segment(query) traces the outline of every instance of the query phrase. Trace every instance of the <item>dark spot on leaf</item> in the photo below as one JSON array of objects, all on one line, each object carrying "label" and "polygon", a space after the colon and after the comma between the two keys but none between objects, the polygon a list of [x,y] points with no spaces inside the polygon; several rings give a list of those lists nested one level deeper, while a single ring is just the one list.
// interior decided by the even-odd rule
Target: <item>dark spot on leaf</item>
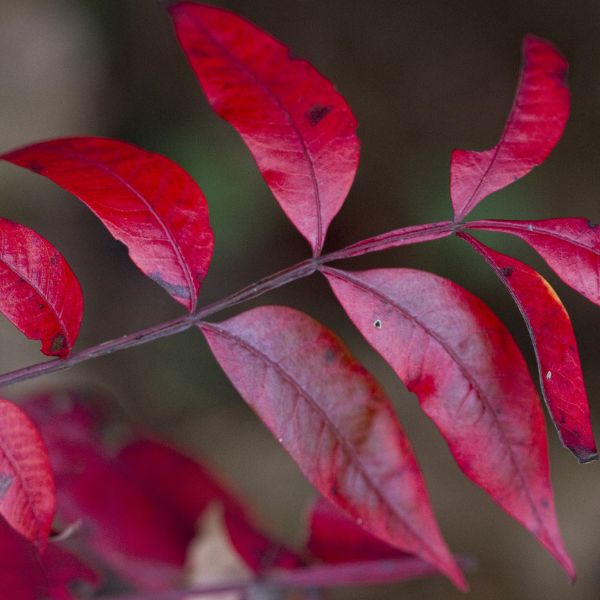
[{"label": "dark spot on leaf", "polygon": [[54,338],[52,342],[50,350],[52,354],[58,353],[66,347],[66,340],[64,335],[59,333]]},{"label": "dark spot on leaf", "polygon": [[37,162],[38,161],[31,161],[29,164],[29,168],[36,173],[41,174],[44,172],[45,168],[42,164]]},{"label": "dark spot on leaf", "polygon": [[424,375],[416,380],[412,382],[407,386],[410,391],[414,393],[420,398],[426,398],[434,394],[436,390],[436,385],[435,380],[432,376],[428,375]]},{"label": "dark spot on leaf", "polygon": [[335,361],[336,355],[334,351],[330,348],[328,348],[325,352],[324,356],[325,362],[329,364]]},{"label": "dark spot on leaf", "polygon": [[504,267],[500,269],[500,270],[503,276],[507,278],[511,277],[511,276],[513,273],[514,269],[511,267]]},{"label": "dark spot on leaf", "polygon": [[376,320],[375,320],[373,324],[376,329],[381,329],[382,327],[382,321],[378,319]]},{"label": "dark spot on leaf", "polygon": [[6,474],[0,474],[0,501],[4,498],[11,486],[13,481],[13,476]]},{"label": "dark spot on leaf", "polygon": [[574,449],[574,452],[579,463],[584,464],[594,461],[598,460],[598,452],[591,452],[585,449]]},{"label": "dark spot on leaf", "polygon": [[543,508],[547,508],[549,507],[549,503],[548,499],[544,498],[541,501],[541,505]]},{"label": "dark spot on leaf", "polygon": [[309,122],[312,127],[316,126],[322,120],[331,112],[332,108],[331,106],[327,106],[316,104],[308,110],[305,115]]}]

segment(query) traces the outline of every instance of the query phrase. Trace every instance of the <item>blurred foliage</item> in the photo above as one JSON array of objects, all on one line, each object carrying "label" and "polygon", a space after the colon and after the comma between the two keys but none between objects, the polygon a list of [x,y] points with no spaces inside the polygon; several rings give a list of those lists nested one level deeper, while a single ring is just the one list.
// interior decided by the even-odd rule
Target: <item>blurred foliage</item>
[{"label": "blurred foliage", "polygon": [[[508,218],[581,216],[600,221],[600,5],[598,1],[379,0],[368,3],[311,0],[233,1],[218,3],[244,15],[291,46],[335,82],[359,118],[363,154],[356,184],[330,231],[329,250],[398,226],[449,218],[448,167],[452,147],[485,148],[495,144],[511,104],[518,71],[520,38],[530,31],[554,41],[571,61],[572,117],[564,139],[546,163],[522,181],[482,203],[473,217]],[[78,134],[116,136],[173,158],[192,173],[208,196],[217,243],[215,258],[200,299],[204,304],[306,256],[309,249],[278,209],[236,133],[211,113],[176,43],[167,16],[154,0],[1,0],[0,15],[0,143],[5,149],[47,137]],[[443,529],[452,548],[479,558],[479,571],[472,576],[472,597],[489,600],[510,598],[583,599],[600,598],[600,524],[596,515],[600,491],[596,465],[580,468],[550,433],[558,508],[565,537],[579,571],[579,582],[573,588],[545,552],[458,473],[437,433],[393,375],[350,327],[324,283],[315,276],[259,300],[299,307],[335,329],[387,388],[419,455]],[[7,390],[11,398],[32,389],[88,380],[111,389],[124,416],[209,459],[251,499],[272,530],[293,544],[303,536],[304,507],[311,492],[294,465],[237,396],[215,364],[198,332],[191,332]],[[87,309],[79,348],[180,314],[164,292],[136,271],[124,251],[81,205],[45,181],[1,164],[2,214],[37,229],[63,251],[83,283]],[[352,266],[412,266],[449,276],[483,298],[503,317],[532,361],[520,317],[499,284],[461,241],[450,239],[361,258]],[[549,275],[573,316],[593,409],[598,422],[600,312]],[[340,591],[337,598],[460,598],[445,581],[429,580],[391,589]],[[0,334],[11,351],[2,353],[0,368],[7,370],[40,360],[34,345],[4,324]],[[531,261],[547,275],[549,270],[519,242],[489,235],[495,247]]]}]

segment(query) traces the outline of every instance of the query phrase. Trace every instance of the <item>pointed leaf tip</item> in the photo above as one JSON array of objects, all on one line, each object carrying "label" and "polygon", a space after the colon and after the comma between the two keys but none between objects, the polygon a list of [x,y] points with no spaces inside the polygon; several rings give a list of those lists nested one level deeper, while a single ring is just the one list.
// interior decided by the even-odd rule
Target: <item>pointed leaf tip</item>
[{"label": "pointed leaf tip", "polygon": [[553,44],[529,33],[523,40],[521,74],[515,98],[503,132],[497,145],[486,151],[453,150],[450,171],[450,190],[456,221],[460,221],[488,196],[522,177],[544,161],[562,136],[569,115],[570,97],[566,81],[568,70],[568,63]]},{"label": "pointed leaf tip", "polygon": [[490,265],[513,297],[526,323],[535,351],[541,387],[550,414],[563,445],[573,453],[580,462],[585,463],[597,458],[597,451],[591,424],[590,411],[575,336],[568,313],[552,287],[539,273],[520,261],[491,249],[468,234],[462,233],[458,235],[466,240]]},{"label": "pointed leaf tip", "polygon": [[57,139],[39,143],[4,154],[0,158],[45,176],[64,189],[72,193],[91,209],[115,238],[127,246],[131,258],[141,271],[160,285],[176,300],[192,312],[196,305],[199,288],[208,270],[213,250],[213,236],[209,222],[207,202],[201,190],[188,173],[166,157],[146,151],[124,142],[103,138],[82,137]]},{"label": "pointed leaf tip", "polygon": [[180,2],[169,7],[179,41],[213,109],[239,132],[254,158],[265,181],[288,217],[310,244],[315,255],[320,255],[329,224],[340,209],[352,184],[358,166],[359,142],[356,133],[357,123],[348,105],[332,84],[306,61],[292,57],[289,48],[241,17],[227,10],[189,2]]},{"label": "pointed leaf tip", "polygon": [[387,361],[410,391],[416,394],[424,411],[434,422],[444,437],[459,467],[501,507],[530,531],[572,576],[573,568],[564,546],[556,517],[549,468],[545,424],[540,402],[523,357],[507,329],[483,302],[453,282],[426,272],[409,269],[381,269],[359,272],[347,272],[327,267],[321,269],[348,315],[368,341]]},{"label": "pointed leaf tip", "polygon": [[251,310],[219,324],[204,323],[199,326],[219,363],[236,388],[290,454],[310,482],[327,498],[366,529],[395,547],[419,556],[450,578],[461,589],[466,589],[465,579],[448,550],[437,527],[421,474],[407,439],[395,416],[390,402],[376,381],[349,353],[333,333],[303,313],[284,307],[266,306]]}]

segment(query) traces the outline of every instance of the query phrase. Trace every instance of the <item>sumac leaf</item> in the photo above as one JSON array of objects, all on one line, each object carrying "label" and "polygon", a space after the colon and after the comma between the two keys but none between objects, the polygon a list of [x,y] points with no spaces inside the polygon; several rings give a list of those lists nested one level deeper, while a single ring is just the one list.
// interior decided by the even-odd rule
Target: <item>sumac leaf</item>
[{"label": "sumac leaf", "polygon": [[28,338],[41,341],[43,354],[67,358],[78,335],[83,313],[83,299],[80,285],[64,258],[55,247],[31,229],[4,219],[0,219],[0,312]]},{"label": "sumac leaf", "polygon": [[180,167],[169,159],[120,141],[102,138],[81,137],[58,139],[36,144],[4,154],[0,158],[45,176],[77,197],[91,209],[115,238],[125,244],[134,263],[148,276],[168,291],[172,297],[192,312],[195,308],[199,287],[207,272],[213,249],[213,235],[209,223],[207,203],[201,190],[190,176]]},{"label": "sumac leaf", "polygon": [[483,302],[453,282],[425,272],[409,269],[383,269],[360,272],[346,272],[324,267],[324,273],[348,315],[372,346],[386,359],[409,390],[416,394],[424,411],[434,422],[446,440],[458,466],[500,506],[536,536],[573,578],[574,568],[563,544],[557,522],[550,479],[544,418],[536,391],[522,355],[506,328]]},{"label": "sumac leaf", "polygon": [[236,551],[254,573],[258,573],[270,567],[291,568],[300,565],[300,560],[295,554],[269,538],[256,528],[246,508],[217,478],[198,462],[167,446],[156,441],[140,438],[123,447],[116,458],[119,464],[128,470],[130,478],[139,483],[146,495],[162,507],[163,511],[176,518],[189,544],[195,536],[199,521],[209,506],[219,505],[222,509],[222,517],[228,536]]},{"label": "sumac leaf", "polygon": [[56,508],[56,497],[54,481],[47,450],[37,429],[21,409],[4,399],[0,399],[0,513],[13,528],[34,544],[41,551],[45,550]]},{"label": "sumac leaf", "polygon": [[520,79],[511,111],[498,144],[489,150],[481,151],[456,150],[452,153],[450,190],[456,221],[460,221],[490,194],[505,187],[528,173],[543,162],[560,139],[568,118],[570,106],[570,98],[566,80],[569,65],[556,48],[548,41],[530,34],[524,38],[522,52],[523,56]]},{"label": "sumac leaf", "polygon": [[203,323],[199,325],[219,363],[241,395],[255,411],[296,462],[305,475],[319,491],[367,529],[394,546],[415,554],[436,567],[461,588],[465,587],[464,579],[442,540],[432,513],[422,477],[407,439],[397,421],[389,401],[376,381],[348,352],[336,336],[317,322],[299,311],[283,307],[268,306],[254,309],[219,324]]},{"label": "sumac leaf", "polygon": [[213,109],[239,132],[255,159],[263,177],[286,214],[310,244],[315,255],[320,255],[328,226],[343,204],[354,178],[359,158],[359,143],[355,133],[356,121],[345,101],[330,82],[318,73],[308,62],[292,57],[288,48],[244,19],[228,11],[191,2],[176,2],[169,6],[179,41]]},{"label": "sumac leaf", "polygon": [[568,313],[552,287],[539,273],[518,260],[495,251],[468,235],[459,234],[475,248],[487,261],[510,292],[524,318],[532,340],[537,360],[541,386],[546,403],[563,445],[572,451],[580,462],[585,463],[598,458],[590,417],[590,412],[574,333]]},{"label": "sumac leaf", "polygon": [[600,228],[585,218],[559,218],[557,219],[518,221],[500,220],[481,220],[468,223],[467,227],[474,230],[480,229],[511,234],[520,238],[535,249],[560,278],[571,287],[594,303],[600,306]]}]

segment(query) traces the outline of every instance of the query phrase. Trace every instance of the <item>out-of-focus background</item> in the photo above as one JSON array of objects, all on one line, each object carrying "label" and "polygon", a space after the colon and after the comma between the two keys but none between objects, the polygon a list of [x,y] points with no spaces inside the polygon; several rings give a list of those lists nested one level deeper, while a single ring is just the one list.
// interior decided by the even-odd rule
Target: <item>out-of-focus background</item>
[{"label": "out-of-focus background", "polygon": [[[520,40],[529,31],[555,41],[571,64],[572,114],[565,136],[545,164],[524,179],[482,203],[473,216],[495,218],[600,217],[600,3],[594,0],[548,1],[421,0],[360,2],[307,0],[270,2],[234,1],[217,3],[239,12],[279,38],[333,80],[359,118],[362,155],[356,183],[329,233],[329,250],[398,226],[449,218],[448,171],[450,152],[455,147],[483,149],[496,143],[510,106],[518,75]],[[52,136],[97,135],[117,137],[170,156],[193,174],[208,197],[216,240],[215,256],[200,298],[205,304],[307,256],[308,246],[283,216],[234,130],[211,113],[177,44],[166,14],[155,0],[0,0],[0,149],[5,150]],[[443,531],[452,549],[478,557],[478,570],[470,576],[473,599],[591,600],[600,597],[600,472],[597,463],[580,467],[549,429],[553,473],[560,523],[580,576],[574,587],[540,546],[459,473],[440,437],[390,370],[351,328],[323,281],[315,276],[260,299],[301,308],[336,330],[388,390],[419,457]],[[258,516],[270,531],[292,545],[302,543],[306,505],[313,493],[292,462],[226,381],[198,332],[191,332],[76,367],[72,370],[2,391],[11,400],[31,391],[82,383],[102,386],[112,394],[116,413],[204,458],[254,504]],[[123,247],[114,241],[85,207],[44,179],[0,163],[0,215],[33,227],[62,250],[84,286],[86,309],[79,349],[182,314],[179,306],[131,264]],[[505,319],[531,363],[533,359],[519,315],[494,277],[461,240],[446,240],[357,259],[353,266],[412,266],[450,277],[485,299]],[[494,236],[482,238],[540,268],[554,285],[573,316],[597,430],[600,418],[600,311],[559,282],[521,242]],[[445,580],[431,579],[393,587],[338,592],[335,598],[462,598]],[[36,344],[23,339],[11,326],[2,322],[0,368],[3,372],[41,360]]]}]

